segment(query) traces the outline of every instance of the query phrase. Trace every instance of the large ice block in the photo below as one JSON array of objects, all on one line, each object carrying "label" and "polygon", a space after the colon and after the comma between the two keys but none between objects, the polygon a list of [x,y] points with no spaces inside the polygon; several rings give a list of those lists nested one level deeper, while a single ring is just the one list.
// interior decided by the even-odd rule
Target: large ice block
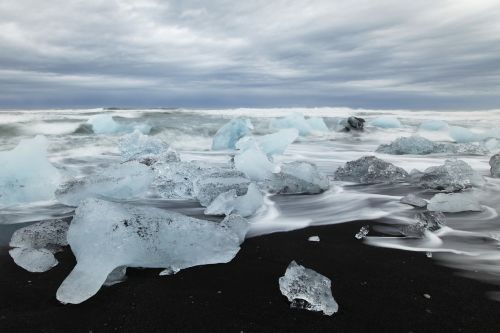
[{"label": "large ice block", "polygon": [[336,180],[360,183],[376,183],[393,182],[405,180],[408,176],[408,174],[405,170],[390,163],[373,156],[364,156],[357,160],[348,162],[344,166],[337,169],[334,176]]},{"label": "large ice block", "polygon": [[213,139],[212,148],[213,150],[217,150],[234,149],[237,141],[243,137],[252,134],[253,126],[249,119],[235,118],[220,128],[216,133]]},{"label": "large ice block", "polygon": [[255,183],[251,183],[248,187],[247,193],[239,197],[235,189],[222,193],[215,198],[205,210],[205,215],[229,215],[233,213],[246,217],[253,215],[257,212],[264,203],[263,195]]},{"label": "large ice block", "polygon": [[274,174],[266,183],[267,188],[271,193],[286,194],[316,194],[321,193],[329,189],[330,185],[327,176],[320,172],[315,164],[307,162],[294,161],[296,162],[282,163],[280,172]]},{"label": "large ice block", "polygon": [[244,219],[232,216],[220,223],[196,219],[177,213],[150,207],[141,207],[125,204],[119,204],[91,198],[82,201],[76,210],[74,218],[70,226],[67,239],[76,258],[77,264],[58,289],[56,296],[60,302],[78,304],[93,296],[102,286],[111,272],[119,267],[168,268],[175,271],[193,266],[229,262],[236,254],[247,230],[248,226]]},{"label": "large ice block", "polygon": [[453,213],[469,211],[482,211],[482,208],[479,202],[472,193],[468,192],[460,192],[458,193],[439,193],[432,197],[429,202],[427,208],[430,211],[435,211],[449,213]]}]

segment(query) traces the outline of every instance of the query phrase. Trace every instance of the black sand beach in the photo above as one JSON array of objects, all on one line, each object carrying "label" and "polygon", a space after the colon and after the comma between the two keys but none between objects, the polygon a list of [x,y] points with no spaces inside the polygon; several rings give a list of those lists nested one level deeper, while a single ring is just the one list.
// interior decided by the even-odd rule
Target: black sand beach
[{"label": "black sand beach", "polygon": [[[69,250],[59,255],[60,264],[49,272],[39,274],[29,273],[14,264],[4,248],[0,257],[0,332],[242,332],[500,332],[500,304],[486,298],[484,294],[495,287],[459,276],[452,270],[438,265],[421,253],[411,253],[367,246],[353,236],[365,222],[357,222],[268,235],[247,240],[236,258],[231,263],[191,268],[180,272],[176,276],[158,277],[159,270],[129,269],[128,280],[123,283],[102,289],[97,295],[81,305],[61,305],[54,297],[59,285],[74,265],[74,258]],[[331,317],[303,310],[290,309],[288,301],[279,291],[278,280],[292,259],[332,279],[333,294],[339,305],[339,312]],[[319,234],[321,242],[308,242],[307,237]]]}]

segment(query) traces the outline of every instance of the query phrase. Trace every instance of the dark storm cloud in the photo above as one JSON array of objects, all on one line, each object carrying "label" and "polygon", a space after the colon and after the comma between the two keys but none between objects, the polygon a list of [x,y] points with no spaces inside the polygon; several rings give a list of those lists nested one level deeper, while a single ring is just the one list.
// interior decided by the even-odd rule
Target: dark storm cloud
[{"label": "dark storm cloud", "polygon": [[121,1],[40,1],[19,0],[0,2],[0,107],[135,106],[195,106],[210,107],[251,106],[343,106],[377,108],[500,108],[500,6],[498,1],[345,1],[341,0],[309,1],[163,1],[159,0]]}]

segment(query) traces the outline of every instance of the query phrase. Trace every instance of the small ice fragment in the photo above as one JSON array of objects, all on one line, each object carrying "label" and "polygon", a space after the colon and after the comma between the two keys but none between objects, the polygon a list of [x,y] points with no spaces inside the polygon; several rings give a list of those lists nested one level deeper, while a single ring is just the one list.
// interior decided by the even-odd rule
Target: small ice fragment
[{"label": "small ice fragment", "polygon": [[108,276],[105,281],[103,285],[106,286],[111,286],[125,281],[126,279],[126,272],[127,268],[126,266],[122,266],[114,269]]},{"label": "small ice fragment", "polygon": [[426,257],[428,258],[432,258],[433,256],[432,252],[426,252]]},{"label": "small ice fragment", "polygon": [[375,118],[375,119],[371,121],[371,125],[381,128],[398,128],[402,126],[401,122],[396,118],[388,116],[383,116],[381,117]]},{"label": "small ice fragment", "polygon": [[308,241],[313,242],[318,242],[320,241],[320,237],[318,236],[312,236],[308,238]]},{"label": "small ice fragment", "polygon": [[489,162],[490,167],[490,172],[493,178],[500,178],[500,153],[499,153],[492,156]]},{"label": "small ice fragment", "polygon": [[304,309],[312,311],[321,311],[326,315],[332,315],[338,311],[338,305],[333,297],[331,289],[331,280],[324,276],[312,270],[298,264],[293,260],[287,268],[285,275],[279,278],[279,285],[281,293],[291,302],[290,308],[295,308]]},{"label": "small ice fragment", "polygon": [[214,199],[206,209],[204,213],[207,215],[228,215],[232,213],[238,214],[244,217],[252,216],[264,203],[264,198],[258,187],[252,182],[248,187],[247,194],[238,197],[235,189],[222,193]]},{"label": "small ice fragment", "polygon": [[234,149],[237,141],[243,137],[249,135],[253,129],[253,126],[249,119],[235,118],[230,121],[220,128],[216,133],[213,139],[212,150],[217,150]]},{"label": "small ice fragment", "polygon": [[75,215],[68,232],[68,241],[77,260],[77,264],[58,289],[56,296],[60,302],[78,304],[93,296],[105,282],[111,272],[118,267],[133,267],[158,268],[175,267],[182,269],[199,265],[229,262],[235,256],[248,228],[247,221],[240,217],[230,216],[220,223],[196,219],[177,213],[161,209],[121,204],[90,198],[83,200],[75,211]]},{"label": "small ice fragment", "polygon": [[443,213],[439,212],[424,211],[415,215],[416,222],[413,224],[402,225],[400,228],[401,233],[406,236],[411,237],[415,237],[422,238],[425,234],[426,230],[433,232],[441,229],[441,227],[446,225],[445,217]]},{"label": "small ice fragment", "polygon": [[422,295],[427,299],[430,299],[431,297],[431,295],[427,294]]},{"label": "small ice fragment", "polygon": [[168,267],[159,273],[160,276],[174,275],[180,271],[180,269],[176,267]]},{"label": "small ice fragment", "polygon": [[95,174],[79,179],[72,180],[60,186],[56,193],[57,199],[63,204],[71,206],[77,206],[81,200],[91,197],[104,198],[117,200],[128,199],[132,199],[146,194],[150,187],[154,179],[154,173],[149,167],[136,161],[131,161],[124,163],[110,166]]},{"label": "small ice fragment", "polygon": [[53,254],[62,250],[62,247],[68,244],[66,238],[68,227],[68,223],[63,220],[50,220],[36,223],[17,230],[12,236],[9,246],[13,248],[9,252],[15,263],[30,272],[46,272],[59,263]]},{"label": "small ice fragment", "polygon": [[408,194],[408,195],[400,199],[400,202],[406,204],[417,207],[422,208],[426,207],[427,205],[427,201],[413,194]]},{"label": "small ice fragment", "polygon": [[365,156],[353,161],[347,162],[343,167],[339,167],[335,172],[334,176],[335,180],[355,182],[358,183],[379,183],[401,181],[407,178],[408,174],[405,170],[390,163],[373,156]]},{"label": "small ice fragment", "polygon": [[61,176],[58,170],[50,162],[47,156],[48,140],[43,136],[37,136],[32,139],[22,139],[15,148],[9,151],[0,151],[0,164],[1,168],[0,177],[0,207],[22,203],[50,200],[54,198],[54,193],[61,181]]},{"label": "small ice fragment", "polygon": [[361,227],[358,233],[355,234],[355,238],[358,239],[365,239],[369,232],[369,225],[367,225],[362,227]]},{"label": "small ice fragment", "polygon": [[433,198],[431,198],[427,207],[428,211],[435,211],[451,213],[470,211],[482,211],[482,208],[480,204],[473,194],[469,192],[460,192],[458,193],[440,193],[436,194]]}]

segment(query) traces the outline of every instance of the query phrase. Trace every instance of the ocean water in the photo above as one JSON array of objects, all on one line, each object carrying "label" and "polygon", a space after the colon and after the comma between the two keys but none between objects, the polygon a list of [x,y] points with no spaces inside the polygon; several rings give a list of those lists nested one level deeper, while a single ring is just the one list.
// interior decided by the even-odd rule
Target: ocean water
[{"label": "ocean water", "polygon": [[[77,110],[28,110],[0,111],[0,151],[11,150],[23,139],[42,134],[49,140],[49,160],[68,178],[91,174],[110,164],[119,162],[117,143],[123,133],[107,134],[94,134],[84,125],[90,117],[100,114],[110,114],[117,123],[126,127],[138,124],[151,126],[150,135],[160,138],[177,150],[184,161],[196,160],[217,163],[227,162],[231,157],[230,152],[215,152],[210,150],[213,135],[221,126],[234,117],[248,117],[254,125],[254,135],[262,135],[274,132],[269,126],[271,119],[300,112],[306,116],[323,117],[330,131],[298,138],[277,161],[311,161],[318,165],[320,170],[328,175],[332,184],[331,189],[320,195],[286,195],[266,196],[265,208],[250,220],[252,224],[248,237],[275,232],[282,232],[314,225],[327,225],[362,220],[376,220],[376,230],[388,236],[370,236],[364,241],[371,245],[421,252],[423,256],[432,253],[432,259],[471,277],[500,284],[500,180],[489,177],[489,160],[491,155],[500,151],[500,110],[468,112],[409,111],[401,110],[355,110],[344,108],[298,108],[293,109],[203,109],[107,110],[99,109]],[[409,171],[443,164],[444,160],[455,157],[469,163],[486,181],[484,186],[473,191],[484,209],[480,212],[446,214],[447,227],[429,237],[418,239],[399,236],[393,226],[411,221],[418,210],[399,202],[399,198],[413,192],[428,199],[435,193],[407,183],[394,184],[358,185],[333,181],[333,174],[340,165],[366,155],[375,155]],[[419,129],[420,124],[428,120],[444,120],[451,126],[460,126],[479,134],[488,132],[499,137],[487,143],[492,153],[480,156],[452,156],[444,154],[420,155],[391,155],[375,153],[376,148],[399,137],[417,134],[435,141],[448,142],[455,141],[448,130],[428,131]],[[13,230],[32,222],[57,217],[71,216],[74,209],[53,201],[3,207],[0,211],[0,244],[6,245]],[[144,198],[134,203],[170,209],[197,217],[203,216],[203,209],[197,202]],[[364,132],[336,132],[338,121],[350,115],[362,117],[368,121]],[[381,116],[397,117],[402,125],[398,128],[378,128],[370,125],[370,121]]]}]

